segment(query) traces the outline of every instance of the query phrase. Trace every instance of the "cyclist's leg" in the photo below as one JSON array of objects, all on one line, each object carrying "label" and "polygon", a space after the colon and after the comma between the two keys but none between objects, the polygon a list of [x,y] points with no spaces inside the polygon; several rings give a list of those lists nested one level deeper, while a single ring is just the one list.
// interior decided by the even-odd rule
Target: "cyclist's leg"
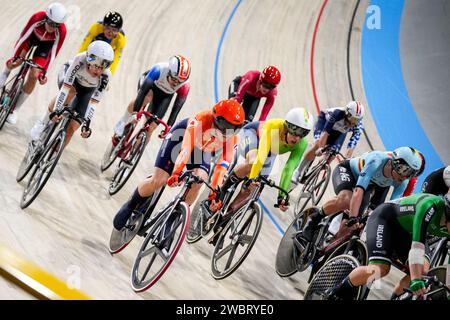
[{"label": "cyclist's leg", "polygon": [[373,211],[367,223],[367,240],[366,240],[369,256],[369,264],[366,266],[361,266],[355,269],[338,285],[330,290],[331,294],[341,297],[345,297],[355,287],[365,285],[370,285],[372,282],[385,276],[390,272],[391,260],[395,244],[399,238],[397,235],[403,229],[398,226],[397,217],[397,208],[395,204],[383,204]]},{"label": "cyclist's leg", "polygon": [[233,98],[237,95],[237,91],[241,81],[242,77],[240,76],[239,76],[235,78],[230,85],[228,91],[228,99]]},{"label": "cyclist's leg", "polygon": [[24,58],[30,48],[28,41],[24,41],[20,47],[16,49],[15,53],[14,51],[14,56],[5,63],[5,67],[3,71],[0,75],[0,88],[3,88],[6,83],[7,80],[11,71],[16,68],[22,64],[22,60],[17,60],[13,63],[13,58],[16,57],[20,57]]},{"label": "cyclist's leg", "polygon": [[[50,42],[46,42],[39,41],[35,42],[36,48],[33,55],[33,62],[34,62],[42,67],[44,67],[47,62],[50,53],[53,45],[54,44]],[[24,95],[22,95],[18,102],[16,107],[20,107],[28,96],[32,93],[35,87],[38,80],[39,76],[42,71],[36,68],[32,68],[29,72],[26,80],[24,86],[23,91]]]},{"label": "cyclist's leg", "polygon": [[[155,86],[152,87],[153,95],[153,99],[147,110],[149,112],[154,115],[160,119],[164,117],[170,104],[173,94],[169,94],[165,93]],[[153,132],[158,126],[156,123],[152,123],[149,128],[148,133],[147,144]]]}]

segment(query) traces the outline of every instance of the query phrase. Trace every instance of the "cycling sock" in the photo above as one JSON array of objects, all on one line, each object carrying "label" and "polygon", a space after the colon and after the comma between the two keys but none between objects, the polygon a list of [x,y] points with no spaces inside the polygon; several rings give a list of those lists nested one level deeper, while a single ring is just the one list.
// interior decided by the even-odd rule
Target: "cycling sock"
[{"label": "cycling sock", "polygon": [[18,111],[25,101],[29,96],[31,94],[28,94],[23,91],[22,91],[18,98],[17,103],[16,101],[15,111]]},{"label": "cycling sock", "polygon": [[5,68],[1,74],[0,75],[0,88],[4,87],[4,85],[5,85],[11,71],[11,70],[6,67]]},{"label": "cycling sock", "polygon": [[312,161],[305,159],[303,159],[303,160],[298,168],[297,170],[296,168],[295,174],[294,172],[296,178],[295,181],[297,181],[300,176],[304,175],[304,171],[307,170],[312,162]]},{"label": "cycling sock", "polygon": [[121,121],[125,122],[123,123],[128,123],[129,120],[132,115],[132,113],[128,112],[128,109],[126,109],[125,112],[120,120]]},{"label": "cycling sock", "polygon": [[120,230],[125,226],[127,221],[135,208],[146,201],[149,197],[142,197],[139,193],[137,188],[136,188],[131,197],[121,208],[114,218],[113,225],[114,223],[114,227],[116,230]]}]

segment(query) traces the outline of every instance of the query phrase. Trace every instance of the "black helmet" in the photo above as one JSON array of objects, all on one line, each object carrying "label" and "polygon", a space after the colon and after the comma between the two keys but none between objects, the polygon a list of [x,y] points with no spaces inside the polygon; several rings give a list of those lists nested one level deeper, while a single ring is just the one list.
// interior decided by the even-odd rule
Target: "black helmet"
[{"label": "black helmet", "polygon": [[446,221],[449,222],[450,222],[450,192],[444,196],[445,207],[445,211]]},{"label": "black helmet", "polygon": [[121,29],[123,25],[123,20],[122,16],[118,13],[114,11],[111,11],[106,14],[103,21],[103,24],[114,28]]}]

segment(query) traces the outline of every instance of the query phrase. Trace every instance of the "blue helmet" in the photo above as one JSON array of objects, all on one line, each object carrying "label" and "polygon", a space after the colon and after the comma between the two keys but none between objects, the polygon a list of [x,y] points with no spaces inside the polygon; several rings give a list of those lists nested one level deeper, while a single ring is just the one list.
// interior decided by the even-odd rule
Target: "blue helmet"
[{"label": "blue helmet", "polygon": [[422,163],[422,158],[420,154],[416,149],[409,147],[401,147],[393,150],[393,169],[399,174],[403,176],[410,177],[417,175],[421,171]]}]

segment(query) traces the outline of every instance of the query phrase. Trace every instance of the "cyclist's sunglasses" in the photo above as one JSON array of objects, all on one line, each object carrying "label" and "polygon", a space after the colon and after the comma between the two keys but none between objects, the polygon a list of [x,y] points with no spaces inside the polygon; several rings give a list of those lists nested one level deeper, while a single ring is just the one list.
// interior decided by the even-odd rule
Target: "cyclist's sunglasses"
[{"label": "cyclist's sunglasses", "polygon": [[310,130],[306,129],[297,126],[291,125],[293,124],[288,124],[287,129],[288,133],[289,133],[292,135],[303,138],[309,134]]},{"label": "cyclist's sunglasses", "polygon": [[261,85],[265,88],[269,90],[273,90],[272,89],[276,88],[276,86],[268,83],[264,81],[261,81]]},{"label": "cyclist's sunglasses", "polygon": [[86,59],[89,65],[98,69],[106,69],[111,66],[111,62],[103,59],[99,59],[95,56],[94,55],[90,55]]},{"label": "cyclist's sunglasses", "polygon": [[170,74],[168,76],[171,80],[172,81],[173,81],[175,85],[179,85],[184,81],[180,81],[178,78],[174,77]]},{"label": "cyclist's sunglasses", "polygon": [[417,174],[417,171],[411,168],[411,167],[404,163],[402,163],[398,160],[394,160],[393,163],[393,169],[401,176],[405,178],[410,178]]},{"label": "cyclist's sunglasses", "polygon": [[47,19],[46,22],[50,27],[55,28],[60,28],[58,27],[62,24],[58,23],[57,23],[51,20]]},{"label": "cyclist's sunglasses", "polygon": [[220,117],[215,117],[214,120],[215,125],[222,133],[227,135],[231,135],[235,134],[241,129],[242,125],[235,125],[229,122],[224,118],[219,116]]}]

